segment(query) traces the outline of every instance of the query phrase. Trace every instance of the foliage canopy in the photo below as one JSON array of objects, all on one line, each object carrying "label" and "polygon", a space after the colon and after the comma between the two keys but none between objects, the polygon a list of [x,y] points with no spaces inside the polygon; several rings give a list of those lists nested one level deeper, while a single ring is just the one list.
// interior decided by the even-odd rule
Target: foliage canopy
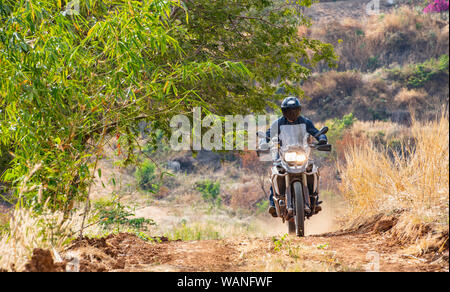
[{"label": "foliage canopy", "polygon": [[144,1],[80,0],[79,13],[66,13],[65,6],[67,1],[33,0],[0,0],[0,141],[13,155],[12,166],[2,175],[2,179],[11,183],[17,194],[29,205],[42,206],[45,202],[54,209],[72,210],[74,201],[86,199],[99,156],[108,138],[122,139],[128,147],[128,162],[132,161],[137,122],[143,120],[151,124],[153,128],[168,131],[170,118],[175,114],[190,113],[193,107],[201,106],[203,111],[217,114],[261,112],[274,97],[276,87],[283,86],[286,92],[302,94],[300,84],[310,73],[310,67],[323,60],[332,66],[336,58],[330,45],[297,36],[297,26],[309,22],[297,11],[298,5],[309,6],[312,1],[304,0],[294,5],[267,0],[217,1],[200,0],[183,2],[158,0]]}]

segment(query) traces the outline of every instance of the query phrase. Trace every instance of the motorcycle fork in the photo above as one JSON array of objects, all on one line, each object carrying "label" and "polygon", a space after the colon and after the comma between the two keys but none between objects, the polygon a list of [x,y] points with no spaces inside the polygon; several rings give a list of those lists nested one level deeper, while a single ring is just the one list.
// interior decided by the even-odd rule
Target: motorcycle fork
[{"label": "motorcycle fork", "polygon": [[286,201],[286,206],[288,211],[291,210],[293,210],[293,204],[291,192],[291,182],[290,175],[286,175],[285,178],[286,180],[285,185],[286,189],[285,193]]},{"label": "motorcycle fork", "polygon": [[278,190],[278,187],[275,187],[276,176],[272,176],[271,180],[272,188],[274,194],[273,198],[277,215],[279,217],[283,218],[283,224],[284,222],[284,214],[282,214],[282,211],[279,202],[277,190]]},{"label": "motorcycle fork", "polygon": [[305,204],[311,208],[312,208],[310,199],[310,195],[304,190],[308,190],[307,176],[306,173],[302,173],[302,177],[303,191],[303,195],[305,202]]}]

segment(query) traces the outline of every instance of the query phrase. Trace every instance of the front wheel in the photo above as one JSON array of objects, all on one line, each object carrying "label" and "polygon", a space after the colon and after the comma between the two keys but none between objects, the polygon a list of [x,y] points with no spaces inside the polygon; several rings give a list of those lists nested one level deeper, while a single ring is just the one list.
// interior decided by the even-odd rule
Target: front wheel
[{"label": "front wheel", "polygon": [[304,223],[305,217],[305,206],[302,186],[300,182],[294,182],[293,186],[295,205],[295,214],[294,218],[296,235],[299,237],[303,237],[305,233]]},{"label": "front wheel", "polygon": [[290,234],[296,234],[296,224],[294,219],[293,218],[288,221],[287,220],[288,232]]}]

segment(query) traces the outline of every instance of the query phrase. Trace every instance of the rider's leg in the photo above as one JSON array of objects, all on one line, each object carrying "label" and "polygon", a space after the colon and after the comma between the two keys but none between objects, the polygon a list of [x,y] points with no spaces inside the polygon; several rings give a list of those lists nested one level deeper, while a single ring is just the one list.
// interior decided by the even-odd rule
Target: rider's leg
[{"label": "rider's leg", "polygon": [[273,189],[271,185],[270,190],[269,203],[269,207],[268,211],[273,217],[277,217],[276,209],[275,206],[273,196]]}]

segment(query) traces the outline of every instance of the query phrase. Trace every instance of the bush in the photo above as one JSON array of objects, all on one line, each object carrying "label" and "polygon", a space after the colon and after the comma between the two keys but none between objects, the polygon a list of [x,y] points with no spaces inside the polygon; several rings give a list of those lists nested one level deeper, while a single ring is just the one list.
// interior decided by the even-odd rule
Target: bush
[{"label": "bush", "polygon": [[399,93],[395,96],[394,101],[398,103],[400,105],[408,105],[417,106],[422,103],[424,103],[427,97],[427,93],[422,89],[417,90],[413,89],[409,90],[405,88],[402,88]]},{"label": "bush", "polygon": [[159,184],[156,182],[157,176],[155,172],[156,166],[154,163],[149,160],[145,160],[137,169],[135,173],[135,176],[138,186],[143,190],[149,191],[155,193],[157,192],[159,188]]},{"label": "bush", "polygon": [[9,153],[4,145],[0,144],[0,178],[3,173],[9,166],[9,164],[12,159],[11,155]]},{"label": "bush", "polygon": [[447,0],[432,0],[424,9],[424,13],[431,13],[436,12],[440,13],[441,12],[448,11],[449,9],[449,1]]},{"label": "bush", "polygon": [[265,213],[267,210],[269,205],[269,201],[268,200],[264,200],[256,204],[258,214],[259,213]]},{"label": "bush", "polygon": [[341,119],[335,118],[328,127],[329,127],[329,131],[327,134],[327,136],[329,143],[335,146],[332,150],[332,157],[335,157],[342,156],[336,151],[340,149],[340,147],[335,147],[340,144],[343,138],[345,130],[350,129],[353,124],[356,120],[357,119],[353,116],[353,112],[343,116]]},{"label": "bush", "polygon": [[184,241],[201,240],[220,239],[221,235],[217,229],[217,225],[211,222],[194,223],[190,224],[185,220],[183,219],[178,226],[174,227],[171,231],[164,234],[171,240],[180,240]]},{"label": "bush", "polygon": [[133,210],[127,206],[123,205],[119,202],[115,200],[109,201],[98,201],[94,203],[94,209],[98,212],[94,219],[99,221],[103,229],[107,230],[116,229],[119,231],[121,227],[125,227],[130,228],[136,231],[147,230],[147,225],[155,225],[155,222],[151,219],[147,219],[142,217],[136,218],[129,218],[135,216]]},{"label": "bush", "polygon": [[358,88],[362,85],[362,76],[360,73],[353,71],[340,72],[334,71],[330,71],[321,75],[313,77],[306,81],[303,87],[305,91],[305,94],[313,99],[321,98],[324,99],[337,96],[343,97],[351,95]]},{"label": "bush", "polygon": [[218,182],[213,182],[210,180],[205,180],[196,183],[196,189],[202,194],[202,198],[206,201],[214,205],[219,206],[221,205],[221,197],[219,196],[220,192],[220,183]]},{"label": "bush", "polygon": [[[230,202],[230,206],[235,210],[239,209],[247,211],[258,211],[259,207],[264,208],[258,204],[263,204],[268,199],[268,195],[265,195],[261,188],[261,184],[260,181],[254,180],[249,182],[236,185],[234,189],[231,190],[232,194]],[[268,175],[263,178],[267,179]],[[268,186],[265,187],[268,189]]]},{"label": "bush", "polygon": [[334,144],[337,140],[341,139],[344,131],[345,130],[351,127],[356,120],[356,119],[353,115],[353,113],[348,113],[350,114],[345,115],[340,119],[336,118],[332,120],[331,124],[329,127],[329,131],[327,135],[328,139],[331,144]]},{"label": "bush", "polygon": [[444,55],[439,58],[439,60],[433,59],[418,65],[416,65],[415,69],[412,75],[407,78],[407,84],[409,88],[417,88],[422,87],[428,82],[434,78],[443,74],[446,74],[448,77],[449,67],[449,55]]},{"label": "bush", "polygon": [[437,79],[447,80],[449,75],[449,57],[446,53],[438,59],[432,58],[425,62],[404,67],[405,68],[397,68],[388,70],[388,78],[399,81],[410,89],[415,88],[421,88],[425,86],[430,82]]},{"label": "bush", "polygon": [[[343,71],[355,69],[364,72],[371,72],[379,68],[396,63],[403,65],[412,62],[417,63],[433,57],[437,57],[448,52],[448,26],[445,28],[445,22],[418,12],[411,8],[404,6],[385,15],[369,17],[366,22],[355,19],[347,19],[313,26],[309,31],[309,35],[334,45],[336,52],[340,56],[338,70]],[[321,66],[317,72],[328,70],[325,66]]]}]

